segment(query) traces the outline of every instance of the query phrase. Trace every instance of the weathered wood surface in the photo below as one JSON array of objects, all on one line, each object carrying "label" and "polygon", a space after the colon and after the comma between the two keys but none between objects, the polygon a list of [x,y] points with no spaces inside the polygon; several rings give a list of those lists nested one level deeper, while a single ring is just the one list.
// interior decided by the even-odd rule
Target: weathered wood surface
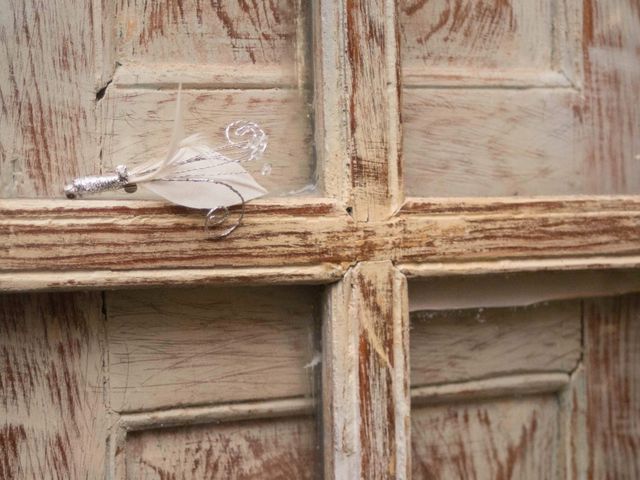
[{"label": "weathered wood surface", "polygon": [[297,51],[297,22],[306,9],[301,0],[287,0],[244,2],[223,1],[217,2],[198,1],[194,2],[185,2],[174,0],[162,3],[154,2],[117,0],[116,5],[116,50],[120,63],[149,64],[207,64],[240,66],[247,70],[276,65],[283,69],[294,69]]},{"label": "weathered wood surface", "polygon": [[295,417],[287,419],[255,420],[249,422],[238,422],[175,428],[149,430],[130,433],[126,441],[126,479],[132,479],[222,479],[311,479],[316,478],[319,471],[319,450],[316,445],[317,440],[314,417]]},{"label": "weathered wood surface", "polygon": [[[409,282],[409,293],[410,311],[415,312],[422,310],[446,310],[476,308],[526,306],[544,302],[616,295],[640,291],[640,273],[636,270],[624,270],[616,269],[598,270],[597,266],[591,265],[584,270],[572,271],[537,271],[483,275],[479,274],[455,275],[425,279],[419,279]],[[466,292],[463,297],[458,292]]]},{"label": "weathered wood surface", "polygon": [[403,266],[421,263],[435,264],[447,263],[453,272],[468,261],[470,272],[476,268],[471,262],[494,262],[493,267],[484,267],[484,272],[510,267],[506,261],[539,259],[543,268],[574,269],[580,264],[589,265],[592,260],[604,268],[610,256],[610,265],[619,268],[636,265],[640,246],[640,209],[637,201],[626,196],[586,199],[553,198],[535,201],[523,200],[408,201],[397,217],[385,222],[356,224],[340,204],[326,199],[287,199],[275,204],[259,200],[248,205],[243,226],[222,242],[209,241],[202,230],[202,213],[151,202],[90,201],[62,202],[27,200],[0,200],[0,231],[4,236],[0,248],[0,270],[6,273],[2,281],[10,290],[13,277],[19,283],[19,272],[86,270],[155,270],[169,268],[283,267],[316,265],[322,263],[338,266],[368,260],[392,259]]},{"label": "weathered wood surface", "polygon": [[401,263],[469,261],[490,259],[497,260],[536,258],[562,258],[599,256],[606,250],[608,255],[635,255],[639,250],[637,242],[640,227],[638,205],[634,197],[588,198],[555,197],[541,200],[510,200],[505,199],[450,201],[408,201],[397,219],[401,227],[401,238],[396,244],[398,254],[395,259]]},{"label": "weathered wood surface", "polygon": [[460,404],[433,406],[415,409],[412,413],[412,462],[413,478],[438,479],[528,479],[535,480],[556,478],[558,463],[557,452],[559,445],[558,430],[559,411],[556,395],[549,394],[518,398],[506,398],[489,402],[475,401]]},{"label": "weathered wood surface", "polygon": [[588,478],[599,479],[630,479],[640,477],[640,298],[638,294],[585,303],[585,349],[586,403]]},{"label": "weathered wood surface", "polygon": [[[602,271],[625,271],[638,268],[640,264],[640,256],[632,256],[611,257],[603,256],[590,256],[588,257],[565,258],[561,260],[551,258],[535,259],[525,259],[493,261],[476,261],[460,263],[406,263],[398,264],[398,268],[409,278],[418,278],[468,275],[477,276],[487,274],[510,274],[541,271],[546,272],[552,271],[579,272],[587,270]],[[591,295],[601,295],[604,291],[591,290]],[[618,293],[627,293],[632,290],[615,291]]]},{"label": "weathered wood surface", "polygon": [[98,86],[96,81],[100,69],[98,56],[99,48],[94,42],[94,36],[99,36],[99,9],[93,10],[96,2],[65,0],[53,4],[40,0],[4,2],[0,20],[0,42],[3,46],[0,58],[0,197],[49,197],[59,195],[66,178],[96,170],[98,163],[96,143],[97,131],[95,112],[95,97]]},{"label": "weathered wood surface", "polygon": [[185,90],[191,89],[204,91],[215,90],[274,89],[278,88],[289,89],[295,85],[296,79],[295,72],[284,70],[277,65],[263,66],[256,70],[247,70],[244,66],[224,65],[156,64],[128,64],[119,66],[113,74],[113,86],[123,90],[158,89],[176,89],[180,83]]},{"label": "weathered wood surface", "polygon": [[391,262],[369,262],[360,264],[348,272],[345,280],[331,289],[328,294],[323,335],[323,381],[325,477],[330,479],[353,478],[406,478],[409,470],[409,423],[408,333],[408,319],[405,278],[392,267]]},{"label": "weathered wood surface", "polygon": [[[283,196],[313,184],[314,168],[311,149],[312,140],[304,92],[293,89],[231,90],[218,90],[198,89],[181,91],[182,120],[186,134],[200,133],[206,136],[212,146],[222,145],[226,143],[224,131],[228,124],[241,119],[256,121],[268,135],[268,148],[260,161],[243,164],[262,186],[268,190],[271,196]],[[130,167],[155,159],[164,158],[174,123],[177,94],[175,90],[140,89],[132,88],[122,89],[110,87],[102,101],[102,118],[101,167],[103,172],[112,172],[116,165],[123,164]],[[110,192],[107,197],[132,199],[131,195],[124,192]],[[140,188],[140,193],[136,193],[135,198],[158,198]],[[266,163],[272,167],[269,175],[261,175],[261,169]]]},{"label": "weathered wood surface", "polygon": [[589,478],[587,474],[589,453],[586,440],[586,384],[586,375],[583,361],[572,374],[570,384],[559,393],[560,409],[561,410],[560,431],[561,442],[559,454],[563,462],[560,471],[560,478],[575,480]]},{"label": "weathered wood surface", "polygon": [[321,264],[313,266],[269,268],[250,268],[182,269],[114,271],[110,270],[36,273],[0,274],[0,290],[10,291],[101,290],[116,289],[124,287],[179,287],[199,285],[284,285],[325,284],[337,281],[343,276],[344,271],[340,266],[329,264]]},{"label": "weathered wood surface", "polygon": [[354,217],[360,221],[379,220],[387,218],[400,206],[403,196],[401,181],[402,173],[400,153],[401,136],[400,131],[399,34],[395,4],[385,0],[344,0],[345,16],[345,61],[347,108],[346,121],[351,187],[351,200],[354,210]]},{"label": "weathered wood surface", "polygon": [[[201,212],[154,202],[109,202],[109,209],[104,202],[86,201],[70,202],[0,201],[7,209],[0,208],[0,233],[4,234],[0,250],[14,259],[1,258],[0,265],[11,270],[39,270],[42,262],[48,264],[49,269],[78,270],[108,269],[113,270],[172,268],[203,268],[311,265],[320,262],[338,264],[350,259],[359,242],[353,237],[355,230],[348,214],[334,203],[310,199],[289,199],[275,205],[262,202],[248,204],[242,227],[223,241],[210,241],[203,230],[204,216]],[[30,241],[37,239],[48,246],[44,249],[34,248]]]},{"label": "weathered wood surface", "polygon": [[346,89],[344,72],[344,59],[345,32],[343,28],[344,11],[342,2],[333,2],[321,1],[312,3],[312,17],[314,18],[312,31],[314,60],[313,64],[314,80],[313,92],[314,102],[314,132],[316,167],[318,172],[319,188],[326,196],[334,198],[346,203],[351,200],[351,180],[344,160],[349,157],[349,148],[345,123],[345,113],[349,100],[344,93]]},{"label": "weathered wood surface", "polygon": [[443,89],[408,89],[404,93],[405,182],[408,195],[435,197],[566,195],[586,193],[583,141],[576,136],[579,126],[574,110],[579,96],[574,90],[558,89],[510,90],[492,89],[479,93],[477,89]]},{"label": "weathered wood surface", "polygon": [[568,373],[533,373],[498,376],[484,379],[417,387],[412,387],[411,392],[412,409],[416,410],[426,405],[448,404],[491,399],[556,392],[570,385],[571,377]]},{"label": "weathered wood surface", "polygon": [[314,383],[313,370],[308,366],[316,355],[314,341],[316,295],[312,287],[211,289],[133,290],[110,292],[106,295],[106,305],[109,346],[110,399],[111,408],[117,411],[134,411],[202,404],[208,404],[246,400],[311,395]]},{"label": "weathered wood surface", "polygon": [[444,311],[427,311],[413,312],[411,316],[411,386],[449,383],[500,375],[509,375],[521,373],[570,372],[575,369],[581,356],[581,310],[579,301],[569,302],[558,302],[513,308],[486,308]]},{"label": "weathered wood surface", "polygon": [[406,87],[433,87],[452,86],[470,88],[484,87],[507,88],[568,87],[580,84],[581,50],[582,1],[563,0],[550,3],[543,0],[502,2],[498,1],[462,1],[452,4],[444,0],[423,1],[406,0],[399,2],[400,22],[402,37],[402,84]]},{"label": "weathered wood surface", "polygon": [[640,150],[640,103],[639,99],[640,83],[640,11],[637,0],[621,0],[614,2],[603,0],[589,0],[584,2],[585,101],[581,113],[585,119],[585,139],[589,146],[584,165],[591,171],[589,192],[604,194],[611,193],[638,193],[640,189],[640,165],[638,154]]},{"label": "weathered wood surface", "polygon": [[580,108],[581,62],[581,2],[573,0],[557,1],[461,1],[454,4],[443,0],[424,2],[406,0],[400,4],[403,60],[402,79],[404,87],[403,98],[405,177],[407,194],[417,196],[509,196],[589,193],[587,178],[595,172],[585,167]]},{"label": "weathered wood surface", "polygon": [[492,0],[484,1],[465,0],[454,3],[444,0],[428,1],[404,0],[400,2],[400,21],[402,32],[402,70],[403,76],[412,71],[421,71],[428,75],[433,69],[439,67],[443,70],[472,69],[477,72],[485,70],[548,69],[552,61],[553,38],[551,34],[553,25],[553,13],[550,2],[543,0],[524,1],[520,0],[505,2]]},{"label": "weathered wood surface", "polygon": [[[134,165],[164,155],[175,115],[176,85],[183,82],[183,120],[186,133],[202,132],[214,146],[225,143],[223,135],[226,125],[239,119],[256,120],[269,136],[269,146],[261,161],[247,164],[248,170],[273,196],[285,196],[301,190],[313,190],[316,181],[310,115],[308,51],[309,5],[297,0],[219,3],[171,1],[162,5],[139,1],[118,1],[115,7],[115,56],[119,66],[100,106],[101,131],[100,154],[102,171],[109,172],[118,164]],[[124,192],[111,192],[107,198],[128,198]],[[138,194],[138,198],[158,198],[151,194]],[[269,175],[261,175],[263,165],[268,165]]]},{"label": "weathered wood surface", "polygon": [[[267,186],[278,195],[312,184],[312,165],[308,119],[309,47],[310,12],[307,4],[298,0],[264,1],[239,4],[232,2],[191,2],[171,1],[160,4],[137,1],[100,2],[92,0],[79,7],[68,0],[52,6],[37,1],[10,2],[0,20],[4,62],[0,62],[0,169],[0,197],[62,197],[62,187],[73,177],[104,172],[117,163],[139,162],[165,148],[173,110],[172,92],[152,91],[160,87],[175,87],[178,81],[198,90],[187,121],[198,123],[198,129],[224,128],[230,117],[262,121],[272,136],[271,159],[274,180],[266,179]],[[135,89],[129,96],[117,86]],[[237,88],[252,88],[258,91],[242,92]],[[135,101],[146,92],[145,100]],[[161,124],[167,128],[149,128]]]},{"label": "weathered wood surface", "polygon": [[[554,315],[514,317],[439,319],[415,339],[432,347],[415,354],[418,408],[414,409],[414,463],[409,448],[408,312],[404,271],[418,275],[546,269],[637,267],[640,263],[640,209],[637,199],[620,197],[532,200],[409,201],[395,218],[388,219],[402,203],[398,46],[403,42],[409,192],[422,195],[494,195],[578,193],[638,193],[638,9],[632,0],[402,2],[353,0],[313,3],[291,0],[244,2],[119,1],[77,4],[12,3],[0,21],[7,61],[0,65],[1,196],[57,196],[65,179],[162,152],[171,120],[175,83],[186,80],[187,128],[213,127],[230,113],[258,116],[272,134],[274,172],[267,182],[285,178],[292,189],[312,178],[308,110],[308,10],[317,15],[318,35],[316,142],[327,198],[252,203],[242,228],[222,243],[204,240],[201,214],[156,203],[9,201],[0,205],[0,288],[74,288],[202,282],[326,282],[349,270],[344,281],[329,288],[324,323],[324,450],[326,478],[406,478],[412,465],[417,477],[555,478],[562,469],[580,476],[580,459],[587,458],[591,477],[637,476],[636,298],[590,303],[584,371],[589,455],[571,436],[582,420],[581,391],[572,379],[570,393],[555,394],[578,363],[577,312],[563,322]],[[0,432],[0,477],[102,478],[106,451],[130,478],[262,477],[307,478],[317,465],[316,432],[309,411],[313,356],[311,323],[315,292],[293,288],[252,295],[245,290],[200,298],[190,291],[122,292],[106,294],[107,332],[103,332],[102,302],[96,294],[0,298],[3,328],[0,391],[7,419]],[[111,443],[106,444],[105,400],[125,415],[113,418]],[[297,395],[295,409],[283,408],[281,395]],[[480,353],[474,360],[455,343],[456,339]],[[278,399],[257,408],[256,394]],[[414,160],[435,162],[422,170],[410,166]],[[122,64],[100,95],[116,60]],[[585,49],[584,91],[579,62]],[[570,468],[557,462],[566,452]]]},{"label": "weathered wood surface", "polygon": [[106,378],[102,368],[105,359],[104,326],[101,311],[102,304],[100,295],[95,293],[74,293],[70,294],[17,294],[0,296],[0,479],[60,479],[103,478],[105,473],[105,450],[108,421],[103,389]]},{"label": "weathered wood surface", "polygon": [[638,193],[640,186],[637,157],[640,126],[638,111],[639,68],[638,37],[640,26],[635,2],[578,1],[546,2],[447,2],[442,0],[431,2],[405,1],[400,5],[402,38],[405,130],[405,169],[408,194],[426,196],[584,194]]},{"label": "weathered wood surface", "polygon": [[[640,188],[637,157],[640,123],[637,106],[638,77],[638,34],[640,23],[634,2],[577,1],[531,2],[463,1],[452,4],[443,0],[426,2],[405,1],[400,5],[402,37],[405,135],[405,169],[408,194],[424,196],[463,196],[637,193]],[[498,41],[501,48],[492,47]]]},{"label": "weathered wood surface", "polygon": [[133,413],[129,412],[121,414],[118,420],[118,425],[111,430],[117,435],[119,429],[124,435],[128,432],[189,425],[210,424],[225,422],[236,422],[254,419],[271,419],[291,417],[310,416],[316,413],[317,403],[315,398],[308,398],[299,397],[270,400],[258,400],[245,402],[154,410]]}]

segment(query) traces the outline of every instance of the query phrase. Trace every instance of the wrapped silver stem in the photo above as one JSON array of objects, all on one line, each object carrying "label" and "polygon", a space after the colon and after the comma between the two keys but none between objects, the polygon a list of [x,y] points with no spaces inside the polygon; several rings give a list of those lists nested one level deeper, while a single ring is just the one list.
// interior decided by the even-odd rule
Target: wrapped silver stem
[{"label": "wrapped silver stem", "polygon": [[89,176],[77,178],[67,185],[64,190],[67,197],[71,199],[87,194],[97,193],[124,188],[128,191],[132,190],[133,186],[129,184],[127,167],[119,164],[115,169],[115,173],[111,175],[97,176]]}]

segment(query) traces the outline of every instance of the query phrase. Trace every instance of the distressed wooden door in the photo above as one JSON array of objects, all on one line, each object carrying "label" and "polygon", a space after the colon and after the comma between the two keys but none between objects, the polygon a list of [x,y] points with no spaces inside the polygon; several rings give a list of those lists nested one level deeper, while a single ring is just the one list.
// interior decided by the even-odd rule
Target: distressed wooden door
[{"label": "distressed wooden door", "polygon": [[[640,259],[640,98],[640,10],[635,0],[401,0],[277,1],[4,0],[1,12],[0,137],[0,479],[398,478],[577,479],[638,478],[640,433]],[[265,166],[252,171],[272,193],[248,206],[242,227],[222,241],[205,239],[201,214],[141,196],[114,195],[72,202],[62,199],[62,186],[74,176],[110,172],[116,164],[134,164],[162,154],[171,128],[177,85],[182,82],[186,129],[218,136],[226,124],[240,117],[260,122],[271,138]]]}]

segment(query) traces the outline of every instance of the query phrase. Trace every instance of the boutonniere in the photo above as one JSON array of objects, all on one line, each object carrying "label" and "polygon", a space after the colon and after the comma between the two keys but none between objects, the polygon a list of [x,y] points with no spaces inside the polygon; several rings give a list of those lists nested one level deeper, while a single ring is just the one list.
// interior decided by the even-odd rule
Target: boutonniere
[{"label": "boutonniere", "polygon": [[[182,125],[181,102],[181,91],[179,87],[176,105],[176,116],[169,146],[165,158],[158,160],[153,160],[130,169],[125,165],[118,165],[112,175],[91,176],[76,178],[64,188],[66,196],[71,199],[110,190],[122,189],[132,194],[140,186],[178,205],[196,209],[207,209],[203,227],[211,239],[224,238],[239,226],[244,214],[245,203],[268,193],[243,166],[244,163],[259,160],[267,147],[267,135],[255,122],[240,120],[229,124],[225,130],[226,142],[212,147],[203,134],[197,133],[186,136]],[[216,229],[224,224],[229,215],[229,206],[241,205],[239,218],[234,224],[221,230]]]}]

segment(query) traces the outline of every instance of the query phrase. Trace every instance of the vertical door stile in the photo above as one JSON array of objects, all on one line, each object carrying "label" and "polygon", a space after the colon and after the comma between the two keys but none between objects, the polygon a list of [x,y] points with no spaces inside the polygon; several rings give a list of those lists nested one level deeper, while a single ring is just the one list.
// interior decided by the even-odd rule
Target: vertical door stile
[{"label": "vertical door stile", "polygon": [[329,289],[326,301],[326,315],[324,325],[324,389],[323,393],[325,430],[325,479],[349,478],[394,478],[399,479],[408,478],[410,465],[410,431],[409,424],[410,406],[408,368],[408,307],[406,279],[389,261],[361,263],[348,272],[344,280]]},{"label": "vertical door stile", "polygon": [[377,221],[389,218],[400,206],[403,200],[401,162],[399,30],[395,2],[384,0],[369,1],[363,0],[345,0],[345,48],[346,126],[350,166],[351,196],[356,221]]},{"label": "vertical door stile", "polygon": [[[324,420],[325,478],[408,478],[410,465],[408,350],[408,316],[406,279],[389,261],[360,262],[351,268],[341,282],[330,287],[326,296],[323,332],[323,416]],[[343,0],[339,2],[320,2],[319,28],[316,32],[317,46],[321,53],[316,69],[317,132],[322,148],[318,155],[324,160],[326,193],[348,201],[348,211],[356,222],[379,222],[389,219],[402,203],[399,61],[399,35],[395,1]]]}]

